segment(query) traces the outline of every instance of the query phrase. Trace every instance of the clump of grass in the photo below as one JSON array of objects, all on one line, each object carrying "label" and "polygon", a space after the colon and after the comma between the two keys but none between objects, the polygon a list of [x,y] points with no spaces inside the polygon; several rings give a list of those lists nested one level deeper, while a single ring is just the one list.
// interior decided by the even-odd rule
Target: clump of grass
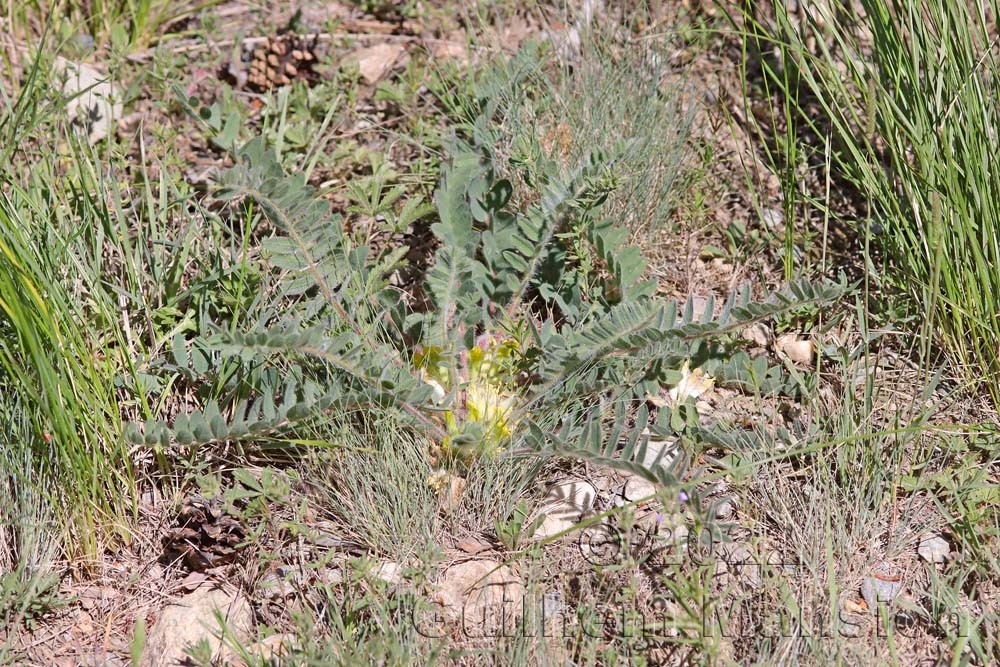
[{"label": "clump of grass", "polygon": [[[734,585],[717,593],[738,660],[766,664],[787,660],[800,664],[826,664],[828,655],[838,655],[852,664],[910,664],[930,649],[958,660],[964,650],[987,664],[996,649],[989,629],[969,622],[983,597],[991,599],[998,579],[994,558],[975,545],[995,545],[996,514],[982,493],[982,479],[973,472],[994,463],[996,450],[971,452],[964,435],[930,425],[932,415],[942,407],[930,399],[931,388],[893,382],[876,370],[864,384],[853,381],[855,364],[829,371],[842,374],[847,390],[842,396],[824,399],[807,424],[800,425],[794,445],[767,443],[730,454],[741,463],[732,480],[742,496],[739,520],[730,536],[759,552],[729,573]],[[903,572],[901,594],[882,610],[859,607],[861,583],[884,561]],[[938,566],[923,561],[916,553],[922,535],[945,534],[960,556]],[[761,631],[775,620],[785,625],[779,634]],[[727,553],[717,545],[714,554],[723,561]],[[874,634],[876,641],[858,641]]]},{"label": "clump of grass", "polygon": [[130,454],[121,434],[120,389],[129,373],[123,359],[130,359],[118,299],[108,288],[107,263],[131,256],[127,217],[105,194],[108,183],[96,153],[79,143],[50,97],[42,66],[32,66],[15,102],[0,111],[0,123],[6,138],[0,175],[5,191],[0,198],[0,382],[5,406],[18,406],[8,418],[19,425],[16,446],[10,449],[18,486],[30,481],[66,534],[76,538],[62,544],[69,556],[96,554],[102,541],[120,527],[120,519],[134,507],[134,480]]},{"label": "clump of grass", "polygon": [[48,21],[53,21],[61,31],[74,40],[81,38],[90,45],[104,48],[110,43],[117,48],[143,48],[156,40],[163,29],[220,3],[223,0],[188,0],[181,2],[171,2],[167,0],[69,0],[54,11],[50,3],[45,3],[35,0],[20,5],[11,15],[17,27],[31,32]]},{"label": "clump of grass", "polygon": [[872,241],[888,250],[889,262],[881,269],[890,284],[912,297],[916,308],[924,310],[923,353],[936,341],[943,343],[974,385],[987,390],[1000,405],[1000,355],[1000,302],[996,299],[1000,278],[995,268],[1000,260],[1000,158],[987,147],[995,145],[1000,109],[997,91],[1000,68],[990,16],[997,16],[997,2],[974,5],[936,0],[919,4],[868,0],[848,4],[835,14],[808,12],[795,24],[779,2],[774,22],[766,25],[751,21],[750,28],[765,45],[762,63],[769,87],[791,103],[789,118],[817,136],[828,136],[834,176],[850,182],[868,203],[870,220],[860,232],[873,231]]},{"label": "clump of grass", "polygon": [[45,476],[39,473],[37,455],[46,444],[38,438],[29,409],[10,382],[0,381],[0,638],[0,664],[19,664],[23,657],[18,654],[13,639],[21,629],[36,630],[45,615],[62,604],[58,594],[59,578],[55,564],[65,536],[51,505],[51,495],[45,493]]},{"label": "clump of grass", "polygon": [[378,418],[351,423],[337,422],[331,425],[325,438],[336,446],[334,450],[313,452],[311,464],[310,482],[317,494],[320,506],[328,508],[355,538],[380,553],[404,560],[432,541],[438,529],[438,500],[428,483],[432,468],[427,456],[427,443],[406,430],[388,414]]},{"label": "clump of grass", "polygon": [[531,494],[534,480],[542,464],[538,460],[501,455],[476,461],[455,490],[445,489],[437,494],[429,483],[434,471],[429,456],[429,443],[387,413],[349,423],[339,420],[323,428],[329,430],[321,438],[333,445],[334,449],[313,451],[309,457],[310,472],[307,476],[321,506],[334,515],[357,541],[370,547],[375,551],[404,561],[438,540],[442,530],[460,534],[491,529],[496,518],[506,517],[517,500]]},{"label": "clump of grass", "polygon": [[536,493],[535,480],[542,476],[542,471],[546,466],[542,461],[529,457],[519,457],[503,453],[498,456],[481,459],[469,470],[466,490],[461,500],[461,505],[454,514],[461,519],[452,520],[456,529],[477,532],[494,530],[495,520],[509,517],[519,500],[531,501]]},{"label": "clump of grass", "polygon": [[51,514],[40,491],[37,476],[31,465],[32,447],[32,429],[26,414],[18,403],[14,402],[4,408],[1,422],[4,434],[0,462],[0,571],[7,572],[18,570],[23,566],[32,572],[45,570],[54,556],[54,548],[57,544],[57,537],[51,523]]},{"label": "clump of grass", "polygon": [[19,404],[29,427],[24,437],[35,444],[26,463],[36,475],[52,506],[64,506],[67,523],[82,529],[78,546],[93,553],[98,533],[94,531],[96,517],[112,515],[132,488],[127,452],[120,438],[120,419],[110,379],[95,361],[95,352],[81,326],[80,314],[61,283],[53,277],[62,275],[63,249],[40,241],[36,235],[42,230],[22,218],[20,211],[45,212],[44,202],[16,188],[14,197],[0,199],[0,341],[0,372],[8,389],[5,399]]},{"label": "clump of grass", "polygon": [[571,166],[580,165],[595,148],[613,157],[614,190],[602,209],[607,216],[637,236],[652,231],[669,230],[682,188],[688,137],[693,117],[687,101],[689,90],[684,75],[669,67],[667,45],[663,39],[639,39],[607,17],[593,17],[590,24],[581,21],[570,33],[555,32],[526,47],[507,63],[498,63],[480,75],[478,94],[497,106],[501,123],[491,130],[497,135],[495,146],[504,157],[530,165],[540,165],[544,159]]}]

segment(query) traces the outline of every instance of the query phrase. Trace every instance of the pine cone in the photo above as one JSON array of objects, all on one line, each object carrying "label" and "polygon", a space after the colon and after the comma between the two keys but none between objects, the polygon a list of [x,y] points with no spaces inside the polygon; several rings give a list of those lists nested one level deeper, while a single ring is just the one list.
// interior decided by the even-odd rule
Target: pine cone
[{"label": "pine cone", "polygon": [[267,38],[253,50],[247,83],[251,88],[263,92],[275,87],[286,85],[297,79],[312,82],[316,80],[317,76],[313,68],[317,60],[315,37],[309,38],[292,33],[285,33]]},{"label": "pine cone", "polygon": [[186,499],[172,528],[168,529],[163,538],[164,559],[170,563],[181,559],[191,571],[199,571],[233,563],[244,545],[246,530],[242,524],[223,509],[218,501],[195,496]]}]

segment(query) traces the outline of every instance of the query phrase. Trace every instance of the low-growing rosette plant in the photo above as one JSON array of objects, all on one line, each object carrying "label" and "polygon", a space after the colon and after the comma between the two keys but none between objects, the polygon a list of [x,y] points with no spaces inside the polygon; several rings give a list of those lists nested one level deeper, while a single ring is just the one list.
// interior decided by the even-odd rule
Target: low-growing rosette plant
[{"label": "low-growing rosette plant", "polygon": [[[580,457],[628,470],[665,486],[681,485],[685,456],[647,460],[649,439],[679,436],[687,443],[700,437],[696,423],[650,398],[696,375],[739,384],[775,380],[773,370],[732,350],[739,333],[750,323],[839,297],[847,285],[795,283],[762,302],[750,303],[747,289],[732,293],[714,319],[712,302],[696,320],[692,301],[682,306],[657,298],[640,250],[628,243],[628,231],[599,213],[614,179],[615,159],[597,152],[573,169],[538,155],[534,163],[518,163],[518,178],[504,178],[491,148],[488,111],[475,123],[471,138],[450,141],[434,203],[436,250],[421,284],[412,286],[420,298],[401,298],[408,287],[394,286],[389,278],[401,267],[406,248],[390,248],[376,254],[344,233],[343,223],[298,175],[286,176],[273,154],[258,139],[235,152],[235,165],[220,176],[217,198],[261,215],[274,227],[259,249],[274,288],[271,301],[259,300],[256,321],[240,330],[231,326],[188,339],[175,337],[163,369],[188,377],[212,375],[224,399],[178,416],[172,425],[153,420],[131,435],[161,453],[177,445],[191,447],[214,441],[245,442],[281,434],[293,443],[296,425],[333,411],[361,418],[369,409],[392,410],[430,444],[431,485],[442,491],[483,458],[522,454]],[[401,220],[424,207],[417,202],[404,205]],[[515,197],[515,180],[528,190]]]}]

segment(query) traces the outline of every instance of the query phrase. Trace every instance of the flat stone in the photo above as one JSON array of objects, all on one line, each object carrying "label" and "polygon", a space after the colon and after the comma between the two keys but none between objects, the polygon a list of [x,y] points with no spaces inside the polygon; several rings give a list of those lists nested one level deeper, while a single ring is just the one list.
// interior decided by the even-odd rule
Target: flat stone
[{"label": "flat stone", "polygon": [[889,603],[897,597],[902,590],[903,584],[901,576],[895,575],[890,568],[880,567],[874,571],[872,576],[865,578],[861,585],[861,593],[869,608],[877,609],[879,603]]},{"label": "flat stone", "polygon": [[532,536],[536,540],[546,539],[572,529],[578,522],[574,520],[560,519],[547,514]]},{"label": "flat stone", "polygon": [[627,548],[627,537],[606,519],[596,524],[589,525],[580,531],[577,544],[580,553],[587,562],[596,565],[610,565],[616,562]]},{"label": "flat stone", "polygon": [[404,47],[399,44],[383,43],[360,49],[351,54],[350,59],[356,62],[363,80],[367,85],[375,85],[390,72],[405,51]]},{"label": "flat stone", "polygon": [[259,588],[265,596],[271,599],[282,599],[292,597],[300,588],[297,575],[294,569],[287,566],[280,566],[264,576],[259,583]]},{"label": "flat stone", "polygon": [[761,221],[767,228],[773,231],[783,228],[784,224],[784,213],[780,210],[772,208],[766,208],[761,211]]},{"label": "flat stone", "polygon": [[938,534],[927,534],[921,537],[917,550],[920,557],[924,560],[931,563],[943,563],[948,559],[950,552],[950,546],[947,540],[942,536]]},{"label": "flat stone", "polygon": [[660,466],[665,468],[671,464],[678,455],[677,439],[650,439],[647,444],[647,447],[641,464],[647,468],[652,468],[654,464],[658,462]]},{"label": "flat stone", "polygon": [[385,561],[380,563],[373,568],[372,572],[374,576],[382,581],[391,585],[397,585],[401,583],[403,579],[402,575],[403,567],[397,563],[389,561]]},{"label": "flat stone", "polygon": [[774,345],[775,350],[780,354],[784,354],[795,364],[806,366],[812,364],[815,350],[811,341],[794,334],[786,334],[777,338]]},{"label": "flat stone", "polygon": [[342,565],[330,565],[320,569],[317,574],[320,581],[327,585],[336,585],[342,583],[345,578],[344,569]]},{"label": "flat stone", "polygon": [[122,115],[121,96],[107,75],[88,65],[71,61],[57,56],[53,65],[54,72],[62,79],[62,92],[68,99],[65,105],[65,111],[73,126],[83,134],[91,145],[107,137]]},{"label": "flat stone", "polygon": [[468,65],[470,61],[469,51],[464,39],[464,35],[460,34],[450,40],[445,40],[434,42],[431,46],[431,53],[434,58],[445,60],[456,60],[462,65]]},{"label": "flat stone", "polygon": [[773,339],[773,334],[770,328],[761,322],[757,322],[745,328],[741,333],[741,337],[749,341],[762,348],[766,348],[770,344]]},{"label": "flat stone", "polygon": [[725,498],[716,506],[716,518],[724,520],[731,518],[735,509],[735,501],[731,498]]},{"label": "flat stone", "polygon": [[636,502],[655,495],[658,490],[657,485],[638,475],[629,475],[625,482],[623,492],[625,499],[629,502]]},{"label": "flat stone", "polygon": [[580,480],[568,480],[553,485],[549,488],[540,510],[545,516],[543,522],[536,531],[534,535],[535,539],[544,539],[570,529],[578,523],[585,514],[591,510],[597,495],[597,489],[591,482]]}]

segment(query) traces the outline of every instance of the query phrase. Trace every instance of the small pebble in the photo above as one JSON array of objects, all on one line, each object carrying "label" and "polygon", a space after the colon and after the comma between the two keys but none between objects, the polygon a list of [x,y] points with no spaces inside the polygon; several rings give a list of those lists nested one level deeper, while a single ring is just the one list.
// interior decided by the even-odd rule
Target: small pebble
[{"label": "small pebble", "polygon": [[774,346],[776,351],[784,354],[794,363],[800,365],[808,365],[812,363],[814,352],[814,346],[810,340],[801,338],[793,334],[785,334],[776,340]]},{"label": "small pebble", "polygon": [[861,592],[869,608],[876,609],[879,603],[889,603],[898,596],[902,589],[902,580],[893,581],[874,576],[865,579],[861,586]]},{"label": "small pebble", "polygon": [[716,518],[724,520],[730,518],[734,511],[734,504],[731,498],[727,498],[720,502],[716,509]]},{"label": "small pebble", "polygon": [[747,340],[755,344],[760,347],[765,348],[772,342],[773,335],[769,327],[761,323],[756,323],[743,330],[741,336]]},{"label": "small pebble", "polygon": [[544,594],[542,602],[542,613],[545,618],[551,618],[556,616],[562,612],[563,606],[561,595],[558,591],[550,592]]},{"label": "small pebble", "polygon": [[947,540],[939,534],[928,534],[921,537],[917,550],[920,557],[924,560],[931,563],[942,563],[946,561],[950,552],[950,546]]}]

